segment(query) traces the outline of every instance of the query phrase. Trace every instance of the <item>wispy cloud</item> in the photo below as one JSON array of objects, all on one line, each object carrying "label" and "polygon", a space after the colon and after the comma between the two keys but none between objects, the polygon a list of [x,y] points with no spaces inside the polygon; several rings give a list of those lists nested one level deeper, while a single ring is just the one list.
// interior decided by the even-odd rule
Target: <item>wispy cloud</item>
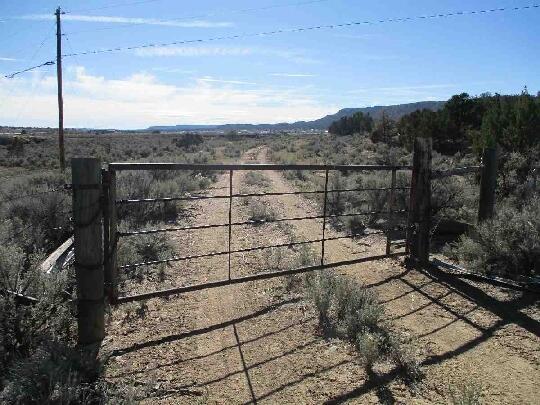
[{"label": "wispy cloud", "polygon": [[159,67],[156,67],[152,68],[152,72],[153,71],[165,73],[176,74],[183,74],[187,75],[196,73],[195,72],[195,70],[188,70],[179,68]]},{"label": "wispy cloud", "polygon": [[271,73],[270,76],[281,77],[300,78],[306,78],[315,77],[318,75],[311,74],[291,73]]},{"label": "wispy cloud", "polygon": [[256,85],[256,83],[243,81],[235,80],[226,80],[218,79],[208,76],[196,79],[200,82],[215,83],[231,84],[244,85]]},{"label": "wispy cloud", "polygon": [[4,57],[0,57],[0,61],[18,61],[18,59],[14,58]]},{"label": "wispy cloud", "polygon": [[138,49],[134,50],[135,55],[143,57],[174,57],[172,56],[185,57],[216,56],[261,56],[286,59],[296,63],[305,64],[316,64],[320,62],[304,55],[302,51],[276,49],[259,47],[227,47],[205,46],[157,46],[155,47]]},{"label": "wispy cloud", "polygon": [[[200,20],[164,20],[149,18],[139,18],[116,16],[93,16],[87,15],[65,14],[62,18],[67,21],[73,21],[95,23],[127,24],[150,25],[190,28],[225,28],[235,26],[232,22]],[[19,17],[20,19],[29,20],[51,20],[55,18],[54,15],[44,14],[32,14]]]},{"label": "wispy cloud", "polygon": [[349,97],[351,101],[356,105],[386,105],[422,101],[444,100],[460,86],[450,83],[428,83],[421,84],[398,86],[367,87],[352,89],[345,92]]},{"label": "wispy cloud", "polygon": [[135,50],[135,54],[138,56],[148,57],[163,56],[163,57],[170,56],[195,57],[204,56],[239,56],[252,54],[253,52],[251,48],[243,47],[203,47],[181,46],[165,46],[161,47],[145,48]]}]

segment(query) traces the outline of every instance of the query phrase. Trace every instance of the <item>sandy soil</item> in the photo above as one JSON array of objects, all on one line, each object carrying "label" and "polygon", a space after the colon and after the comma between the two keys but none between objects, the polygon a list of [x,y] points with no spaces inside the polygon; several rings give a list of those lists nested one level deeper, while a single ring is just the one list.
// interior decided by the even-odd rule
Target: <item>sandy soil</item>
[{"label": "sandy soil", "polygon": [[[162,299],[153,299],[141,304],[125,304],[111,310],[103,352],[108,355],[107,380],[145,388],[143,403],[161,404],[202,403],[445,403],[452,387],[474,380],[483,388],[485,403],[540,404],[540,319],[536,297],[494,287],[406,268],[401,261],[388,259],[335,269],[376,290],[394,327],[412,337],[419,351],[425,378],[414,391],[407,388],[392,369],[380,367],[369,377],[357,361],[353,348],[341,341],[326,340],[317,333],[317,319],[312,307],[301,295],[287,291],[282,278],[208,290]],[[178,263],[167,268],[165,281],[128,286],[127,292],[139,292],[226,278],[229,273],[225,256]],[[292,233],[299,241],[321,237],[321,221],[295,221],[289,229],[273,224],[233,229],[233,249],[286,242]],[[227,228],[171,235],[179,255],[223,250],[227,248]],[[344,240],[329,242],[326,247],[326,261],[331,262],[384,253],[385,241],[379,234],[358,241]],[[267,198],[281,218],[320,212],[315,203],[296,195]],[[228,199],[199,201],[194,207],[193,223],[227,223]],[[262,252],[232,256],[232,277],[266,270],[269,260]],[[293,191],[290,185],[278,172],[265,172],[273,191]],[[233,205],[233,221],[246,219],[247,207],[239,201]],[[247,153],[243,161],[265,160],[265,148]],[[244,172],[235,172],[233,181],[235,192],[244,187]],[[228,187],[228,175],[221,175],[217,187]],[[224,189],[211,191],[217,194],[228,192]],[[338,235],[331,229],[326,235]],[[295,253],[285,248],[288,256]]]}]

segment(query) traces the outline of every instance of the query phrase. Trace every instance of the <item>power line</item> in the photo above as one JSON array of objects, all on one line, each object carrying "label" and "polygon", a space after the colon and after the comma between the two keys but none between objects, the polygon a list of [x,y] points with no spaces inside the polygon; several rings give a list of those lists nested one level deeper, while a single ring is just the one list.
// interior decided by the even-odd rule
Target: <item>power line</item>
[{"label": "power line", "polygon": [[[365,25],[373,25],[389,23],[411,22],[415,21],[456,17],[472,15],[482,15],[500,12],[525,11],[540,8],[540,4],[533,4],[533,5],[514,7],[508,7],[489,9],[466,11],[461,11],[409,17],[391,18],[378,20],[350,22],[346,23],[324,25],[284,29],[254,33],[241,34],[209,38],[177,41],[162,43],[151,43],[126,47],[119,47],[86,51],[75,53],[63,54],[62,57],[69,57],[107,53],[149,48],[171,46],[192,43],[201,43],[225,40],[232,40],[251,37],[266,36],[289,33],[295,33],[327,29],[331,29]],[[17,74],[48,64],[54,64],[54,61],[52,61],[5,76],[10,78]]]},{"label": "power line", "polygon": [[533,5],[507,8],[500,8],[469,11],[461,11],[438,14],[410,17],[396,18],[368,21],[362,21],[345,23],[315,26],[287,29],[283,29],[254,33],[241,34],[201,39],[185,40],[162,43],[152,43],[140,45],[85,51],[73,54],[66,54],[61,57],[67,57],[116,52],[127,50],[132,50],[156,47],[169,46],[192,43],[197,43],[210,42],[224,40],[231,40],[250,37],[267,36],[286,33],[294,33],[317,30],[341,28],[362,25],[373,25],[386,23],[403,22],[411,22],[417,20],[421,20],[447,18],[461,16],[486,14],[498,12],[519,11],[540,8],[540,4]]},{"label": "power line", "polygon": [[14,76],[42,67],[45,66],[55,65],[55,61],[48,61],[41,64],[30,67],[4,76],[6,78],[14,78]]}]

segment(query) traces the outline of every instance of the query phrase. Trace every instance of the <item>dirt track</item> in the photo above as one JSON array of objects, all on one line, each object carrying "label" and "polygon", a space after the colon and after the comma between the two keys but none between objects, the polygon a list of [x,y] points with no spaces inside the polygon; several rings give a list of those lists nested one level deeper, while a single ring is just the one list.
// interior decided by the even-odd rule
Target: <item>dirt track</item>
[{"label": "dirt track", "polygon": [[[404,268],[399,261],[386,260],[341,268],[336,270],[376,289],[387,310],[387,316],[398,329],[414,337],[420,352],[426,377],[416,392],[412,392],[401,383],[391,369],[380,367],[375,376],[368,377],[357,362],[352,348],[340,341],[326,341],[316,334],[317,319],[313,309],[297,295],[286,292],[282,278],[204,291],[167,299],[150,299],[143,317],[127,317],[125,306],[112,311],[104,351],[111,353],[107,379],[144,387],[147,403],[319,403],[324,402],[383,403],[444,403],[450,387],[472,379],[484,386],[486,403],[539,403],[540,383],[540,332],[538,310],[532,296],[522,296],[496,288],[453,279],[438,279],[432,275]],[[216,257],[176,265],[167,269],[165,283],[131,286],[138,291],[224,278],[227,274],[227,257]],[[227,229],[213,230],[173,236],[179,254],[191,254],[226,249]],[[359,243],[347,240],[330,242],[326,249],[328,261],[332,262],[384,252],[384,240],[374,234]],[[272,224],[235,229],[233,249],[284,242],[288,239],[282,227]],[[205,200],[197,203],[193,223],[214,223],[227,222],[228,200]],[[297,195],[271,199],[279,217],[303,215],[318,212],[315,204]],[[233,276],[263,271],[266,263],[263,254],[234,255],[232,262]],[[291,230],[299,240],[321,237],[321,222],[311,220],[294,222]],[[292,188],[278,172],[267,172],[272,191],[288,191]],[[234,205],[234,219],[246,219],[246,207],[240,203]],[[260,149],[245,156],[245,160],[264,159],[266,150]],[[242,188],[244,173],[234,173],[235,192]],[[228,176],[224,175],[216,184],[225,188],[228,184]],[[136,304],[127,307],[132,313],[140,307]]]}]

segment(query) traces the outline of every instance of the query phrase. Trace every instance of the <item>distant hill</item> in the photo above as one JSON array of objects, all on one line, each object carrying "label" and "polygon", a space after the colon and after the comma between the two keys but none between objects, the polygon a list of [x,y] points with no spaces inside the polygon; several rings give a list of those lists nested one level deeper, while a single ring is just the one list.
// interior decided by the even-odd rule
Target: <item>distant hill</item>
[{"label": "distant hill", "polygon": [[391,118],[396,120],[405,115],[420,109],[429,109],[435,111],[443,107],[445,103],[444,101],[425,101],[420,102],[405,104],[385,106],[378,106],[359,108],[345,108],[340,110],[336,113],[313,121],[299,121],[292,123],[264,124],[236,124],[214,125],[186,125],[164,126],[153,126],[148,128],[148,130],[170,131],[192,131],[196,130],[219,131],[244,130],[253,131],[269,131],[292,130],[307,130],[311,129],[320,130],[324,130],[328,128],[332,122],[345,116],[349,116],[359,111],[365,113],[370,114],[375,120],[382,116],[383,110]]}]

